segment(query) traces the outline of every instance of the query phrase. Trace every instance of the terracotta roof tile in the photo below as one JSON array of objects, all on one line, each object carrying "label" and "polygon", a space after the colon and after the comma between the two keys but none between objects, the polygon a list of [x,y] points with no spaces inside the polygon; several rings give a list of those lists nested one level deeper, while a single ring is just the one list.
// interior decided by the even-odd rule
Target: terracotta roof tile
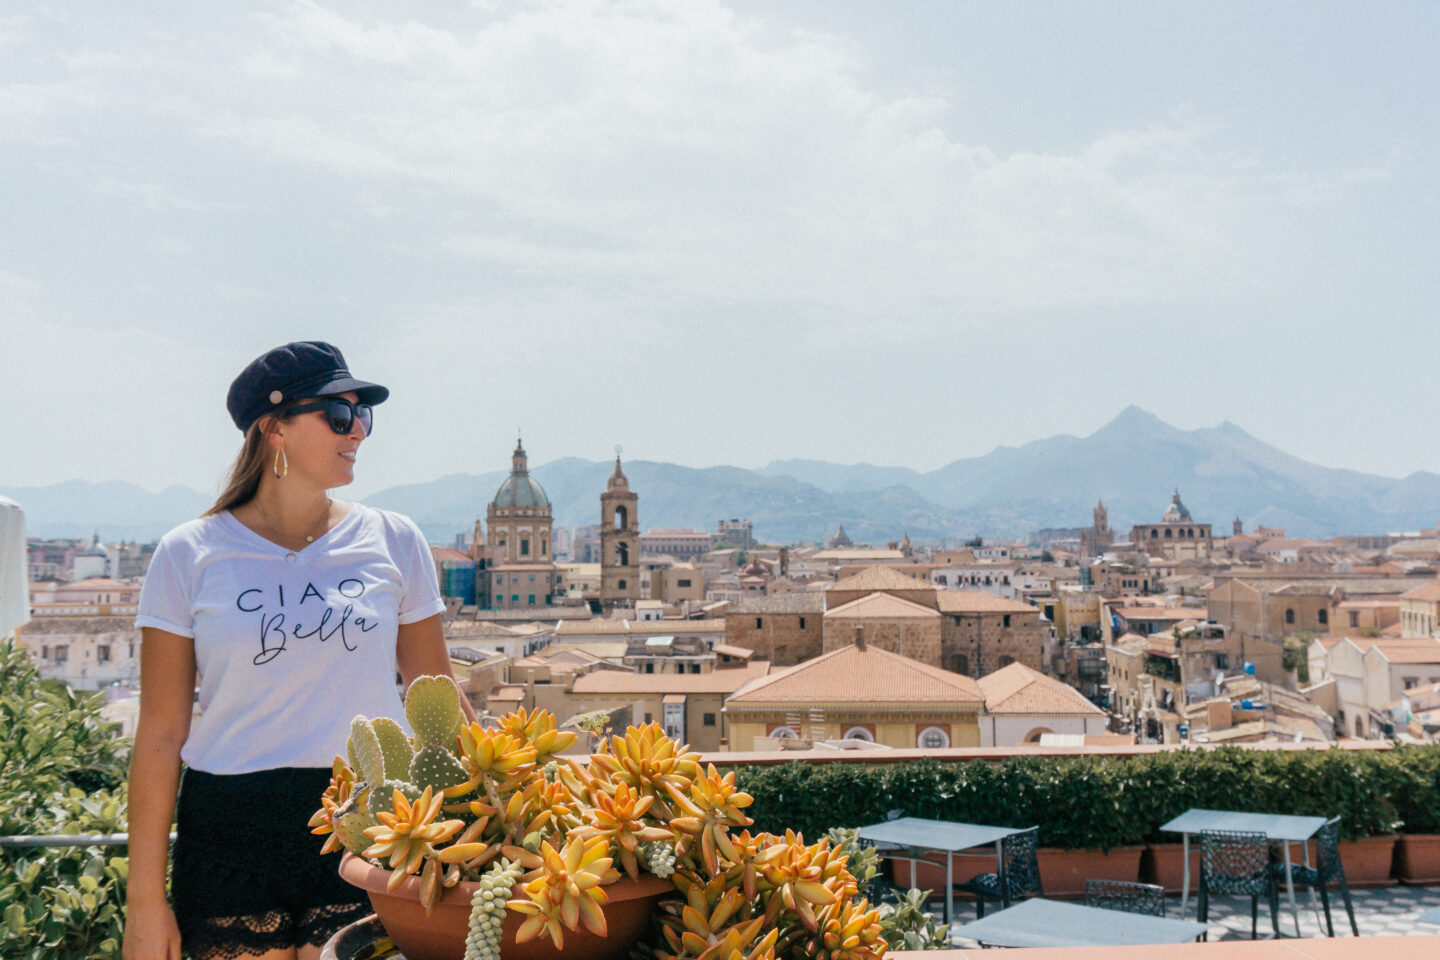
[{"label": "terracotta roof tile", "polygon": [[657,621],[619,620],[561,621],[555,631],[555,637],[579,636],[676,635],[712,634],[724,634],[724,619],[694,620],[666,620]]},{"label": "terracotta roof tile", "polygon": [[824,617],[859,617],[889,619],[902,618],[932,619],[941,616],[936,610],[890,594],[877,592],[857,599],[826,611]]},{"label": "terracotta roof tile", "polygon": [[861,647],[849,645],[750,684],[727,700],[727,706],[749,707],[776,704],[788,707],[820,703],[893,704],[903,706],[917,704],[948,704],[958,708],[974,708],[983,704],[983,697],[976,682],[969,677],[935,667],[868,645]]},{"label": "terracotta roof tile", "polygon": [[639,695],[676,694],[732,693],[748,682],[765,676],[771,667],[768,660],[751,661],[744,666],[717,670],[700,674],[642,674],[625,671],[601,670],[579,677],[574,681],[572,692],[576,694],[635,694]]},{"label": "terracotta roof tile", "polygon": [[918,580],[885,566],[876,565],[828,586],[825,590],[842,592],[855,591],[905,590],[909,591],[933,589],[928,581]]},{"label": "terracotta roof tile", "polygon": [[1036,613],[1037,609],[1029,604],[980,591],[958,590],[938,590],[936,596],[938,609],[943,613]]},{"label": "terracotta roof tile", "polygon": [[1440,601],[1440,582],[1436,582],[1423,585],[1407,592],[1401,595],[1401,599],[1410,599],[1428,601]]},{"label": "terracotta roof tile", "polygon": [[1440,640],[1433,638],[1401,638],[1399,639],[1380,639],[1372,641],[1370,649],[1375,651],[1392,663],[1440,663]]}]

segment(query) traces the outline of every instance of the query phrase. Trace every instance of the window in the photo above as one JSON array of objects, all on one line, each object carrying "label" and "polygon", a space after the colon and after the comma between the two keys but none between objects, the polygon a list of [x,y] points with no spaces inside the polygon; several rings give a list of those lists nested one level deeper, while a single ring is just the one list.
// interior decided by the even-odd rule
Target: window
[{"label": "window", "polygon": [[512,595],[511,600],[512,604],[518,604],[519,600],[519,595]]},{"label": "window", "polygon": [[536,595],[528,595],[528,605],[533,606],[535,605]]},{"label": "window", "polygon": [[1150,539],[1156,539],[1158,535],[1156,530],[1152,529],[1150,532]]},{"label": "window", "polygon": [[68,661],[68,644],[61,644],[54,647],[54,658],[57,663],[64,663]]},{"label": "window", "polygon": [[956,654],[953,659],[953,671],[957,673],[969,675],[969,664],[968,655],[962,654]]},{"label": "window", "polygon": [[495,583],[503,585],[504,579],[503,575],[497,574],[495,578]]},{"label": "window", "polygon": [[799,628],[804,629],[806,625],[805,621],[805,617],[801,616],[799,619]]},{"label": "window", "polygon": [[1418,683],[1418,678],[1412,677],[1403,678],[1403,689],[1408,690],[1415,688]]},{"label": "window", "polygon": [[644,722],[647,723],[653,722],[653,714],[650,712],[646,712],[644,715]]},{"label": "window", "polygon": [[1015,662],[1013,657],[1006,655],[1002,655],[999,662],[1001,667],[1007,666]]},{"label": "window", "polygon": [[677,582],[677,587],[682,588],[690,588],[692,585],[692,581],[689,579],[678,579]]},{"label": "window", "polygon": [[716,725],[716,713],[703,713],[703,726],[712,727]]},{"label": "window", "polygon": [[110,662],[111,656],[111,647],[107,644],[102,644],[97,646],[97,663],[106,663]]},{"label": "window", "polygon": [[1215,654],[1215,667],[1222,670],[1228,669],[1228,654],[1220,653]]},{"label": "window", "polygon": [[627,582],[624,578],[617,581],[617,589],[622,590],[627,589]]},{"label": "window", "polygon": [[530,540],[527,538],[522,538],[520,542],[521,547],[519,552],[523,556],[528,556],[530,553]]},{"label": "window", "polygon": [[50,657],[50,649],[49,645],[42,645],[42,659],[48,660]]},{"label": "window", "polygon": [[1172,538],[1172,530],[1167,528],[1165,531],[1165,538],[1169,539]]},{"label": "window", "polygon": [[1317,613],[1317,617],[1319,625],[1328,625],[1328,611],[1324,609],[1320,609]]},{"label": "window", "polygon": [[1295,622],[1295,612],[1293,608],[1287,608],[1285,612],[1285,623],[1292,626]]},{"label": "window", "polygon": [[771,729],[769,736],[776,739],[798,739],[796,731],[790,727],[781,725]]},{"label": "window", "polygon": [[931,726],[922,730],[918,738],[918,744],[921,748],[930,749],[938,749],[950,747],[948,732],[941,727]]},{"label": "window", "polygon": [[762,618],[756,616],[755,621],[755,628],[758,629],[762,628],[763,623]]},{"label": "window", "polygon": [[1003,627],[1008,628],[1011,626],[1011,615],[1006,613],[1003,617]]},{"label": "window", "polygon": [[1349,622],[1349,626],[1352,628],[1359,628],[1359,615],[1358,611],[1352,611],[1354,610],[1348,612]]},{"label": "window", "polygon": [[649,674],[653,674],[655,671],[655,664],[652,662],[647,662],[645,665],[645,673]]},{"label": "window", "polygon": [[867,728],[858,726],[850,728],[844,732],[843,739],[852,739],[873,742],[874,738]]}]

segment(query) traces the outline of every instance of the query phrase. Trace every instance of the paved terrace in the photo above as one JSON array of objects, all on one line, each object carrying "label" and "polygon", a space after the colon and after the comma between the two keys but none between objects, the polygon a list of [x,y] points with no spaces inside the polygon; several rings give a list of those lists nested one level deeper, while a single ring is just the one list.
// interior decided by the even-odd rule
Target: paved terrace
[{"label": "paved terrace", "polygon": [[[1331,889],[1331,913],[1335,922],[1334,957],[1382,957],[1393,960],[1412,955],[1399,951],[1369,953],[1374,943],[1397,937],[1421,937],[1421,952],[1414,955],[1440,960],[1440,926],[1415,922],[1419,915],[1440,906],[1440,887],[1391,886],[1350,891],[1361,938],[1353,938],[1338,886]],[[1293,938],[1293,924],[1283,892],[1281,899],[1281,930],[1288,936],[1272,946],[1286,948],[1261,955],[1294,958],[1310,956],[1318,938],[1328,939],[1318,895],[1310,903],[1305,892],[1296,889],[1303,939]],[[1209,943],[1250,941],[1249,898],[1218,896],[1211,899]],[[951,926],[952,943],[963,951],[979,946],[963,936],[963,923],[975,919],[974,901],[957,901],[957,922]],[[1080,958],[1094,956],[1088,949],[1006,951],[1004,957]],[[1273,936],[1267,906],[1261,902],[1258,928],[1261,939]],[[1167,897],[1167,917],[1179,918],[1179,896]],[[1222,951],[1203,951],[1195,956],[1215,960],[1232,956],[1246,956]],[[938,960],[955,951],[908,954],[902,956]],[[1172,956],[1173,947],[1147,947],[1155,955]],[[1192,894],[1186,919],[1195,918],[1195,900]],[[1111,953],[1122,955],[1120,948],[1106,948]],[[998,954],[989,951],[984,956],[994,959]],[[999,906],[991,904],[987,916]]]}]

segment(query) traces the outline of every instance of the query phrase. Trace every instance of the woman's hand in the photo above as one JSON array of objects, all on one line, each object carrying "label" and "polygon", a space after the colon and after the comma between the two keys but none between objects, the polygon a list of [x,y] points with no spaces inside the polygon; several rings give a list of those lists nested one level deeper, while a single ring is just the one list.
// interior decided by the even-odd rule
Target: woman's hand
[{"label": "woman's hand", "polygon": [[126,906],[126,922],[122,954],[123,960],[181,960],[180,936],[173,911],[165,901],[139,901],[129,900]]}]

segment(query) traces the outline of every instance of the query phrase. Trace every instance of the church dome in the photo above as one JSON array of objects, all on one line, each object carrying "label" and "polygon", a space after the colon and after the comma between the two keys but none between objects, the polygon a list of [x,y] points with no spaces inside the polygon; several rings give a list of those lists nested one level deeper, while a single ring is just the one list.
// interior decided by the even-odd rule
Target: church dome
[{"label": "church dome", "polygon": [[512,474],[503,481],[490,503],[496,507],[506,508],[515,507],[549,507],[550,503],[545,492],[539,483],[527,474],[521,475]]},{"label": "church dome", "polygon": [[512,457],[512,474],[502,482],[491,501],[491,507],[506,509],[511,508],[550,508],[550,502],[542,486],[528,475],[528,458],[521,442],[517,439],[517,445]]},{"label": "church dome", "polygon": [[1190,522],[1192,518],[1190,513],[1181,500],[1177,489],[1163,516],[1162,522]]}]

